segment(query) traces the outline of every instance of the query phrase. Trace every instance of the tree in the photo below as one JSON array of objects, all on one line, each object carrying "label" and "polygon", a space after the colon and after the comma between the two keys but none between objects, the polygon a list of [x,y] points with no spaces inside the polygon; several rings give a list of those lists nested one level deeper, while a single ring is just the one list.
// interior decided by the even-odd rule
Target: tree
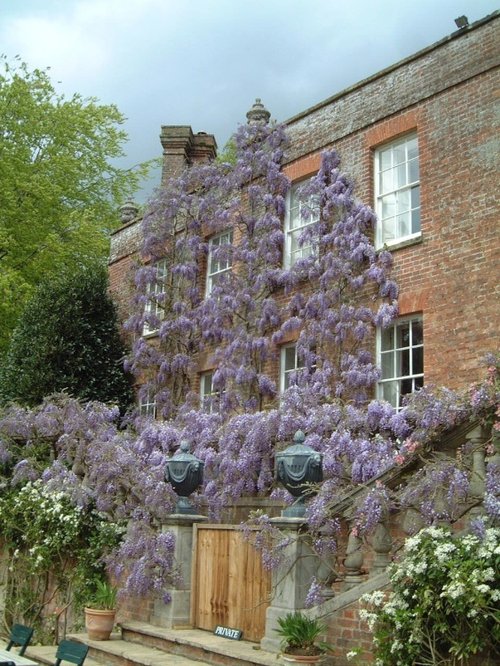
[{"label": "tree", "polygon": [[123,370],[124,346],[120,338],[115,307],[107,291],[107,276],[105,266],[97,266],[82,269],[73,275],[59,278],[39,287],[32,299],[28,303],[13,334],[0,377],[0,398],[3,402],[16,401],[21,404],[33,406],[41,403],[46,396],[63,390],[84,400],[94,400],[117,403],[123,412],[133,402],[133,395],[130,378]]},{"label": "tree", "polygon": [[47,72],[36,69],[30,72],[26,64],[11,65],[4,59],[0,82],[0,249],[0,354],[5,350],[9,336],[26,302],[36,285],[49,276],[74,269],[108,253],[108,232],[119,224],[117,208],[135,190],[147,167],[125,170],[118,167],[116,160],[123,155],[122,147],[127,135],[120,127],[125,119],[114,105],[101,105],[95,98],[85,99],[76,94],[69,99],[56,93]]}]

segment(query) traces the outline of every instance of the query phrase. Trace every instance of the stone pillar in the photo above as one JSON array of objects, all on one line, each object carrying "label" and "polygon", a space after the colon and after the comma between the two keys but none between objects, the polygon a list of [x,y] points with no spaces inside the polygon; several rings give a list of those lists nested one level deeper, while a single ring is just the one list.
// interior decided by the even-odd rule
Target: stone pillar
[{"label": "stone pillar", "polygon": [[179,586],[171,591],[172,601],[167,604],[160,599],[155,600],[153,613],[151,619],[152,623],[158,626],[169,628],[190,626],[191,620],[191,576],[193,552],[193,540],[194,524],[206,521],[206,517],[200,515],[172,514],[169,518],[169,523],[163,527],[163,531],[171,531],[175,537],[175,558],[180,570],[182,581]]},{"label": "stone pillar", "polygon": [[362,582],[365,578],[362,572],[362,568],[364,559],[364,555],[362,549],[362,540],[351,531],[349,534],[346,552],[346,556],[343,563],[346,570],[344,590],[348,590]]},{"label": "stone pillar", "polygon": [[375,576],[383,572],[391,562],[390,554],[392,547],[392,538],[387,526],[384,522],[379,522],[372,537],[372,547],[374,552],[374,556],[372,568],[370,572],[370,576]]},{"label": "stone pillar", "polygon": [[486,442],[488,438],[485,430],[480,425],[465,437],[470,442],[472,449],[472,468],[470,478],[469,495],[474,499],[481,499],[480,503],[472,507],[469,513],[469,523],[484,514],[483,497],[484,499],[486,473],[485,452]]},{"label": "stone pillar", "polygon": [[262,649],[273,652],[279,652],[281,640],[274,630],[278,627],[277,618],[291,612],[305,608],[305,602],[311,580],[318,572],[318,558],[313,552],[300,533],[300,529],[303,525],[303,518],[288,518],[281,517],[271,519],[273,525],[290,537],[291,541],[289,545],[285,550],[283,561],[272,574],[272,587],[274,594],[271,603],[266,612],[266,624],[265,635],[261,641]]}]

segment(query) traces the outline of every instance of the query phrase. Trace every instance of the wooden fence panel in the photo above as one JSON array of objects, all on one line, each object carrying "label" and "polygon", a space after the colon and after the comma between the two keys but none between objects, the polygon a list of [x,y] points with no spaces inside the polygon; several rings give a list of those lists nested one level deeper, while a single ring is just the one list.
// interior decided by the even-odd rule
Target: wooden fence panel
[{"label": "wooden fence panel", "polygon": [[260,554],[244,539],[240,529],[230,526],[214,526],[198,525],[196,532],[196,548],[194,569],[193,614],[195,625],[199,628],[213,631],[218,624],[242,630],[244,640],[260,641],[265,631],[265,612],[268,606],[271,587],[271,574],[263,569]]}]

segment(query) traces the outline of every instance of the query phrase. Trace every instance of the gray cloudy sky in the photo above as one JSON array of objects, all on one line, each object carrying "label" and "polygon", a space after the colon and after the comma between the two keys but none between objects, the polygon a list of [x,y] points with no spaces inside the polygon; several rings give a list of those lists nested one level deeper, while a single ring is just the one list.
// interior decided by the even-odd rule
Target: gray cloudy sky
[{"label": "gray cloudy sky", "polygon": [[[237,125],[245,121],[245,113],[259,96],[277,121],[282,121],[444,37],[457,30],[453,19],[465,13],[471,23],[497,10],[497,0],[307,0],[0,0],[0,51],[10,57],[18,54],[31,68],[51,66],[52,81],[60,81],[59,89],[68,95],[77,92],[85,96],[95,96],[105,103],[115,103],[127,118],[126,128],[130,137],[124,167],[161,154],[158,134],[162,124],[192,125],[194,131],[214,133],[221,148]],[[156,182],[146,186],[142,199]]]}]

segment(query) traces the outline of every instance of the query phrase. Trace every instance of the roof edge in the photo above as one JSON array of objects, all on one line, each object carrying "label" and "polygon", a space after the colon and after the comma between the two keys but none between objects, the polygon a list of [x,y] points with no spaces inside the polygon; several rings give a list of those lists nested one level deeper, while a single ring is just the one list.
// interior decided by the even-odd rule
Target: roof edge
[{"label": "roof edge", "polygon": [[435,50],[450,42],[463,36],[495,19],[500,17],[500,9],[476,21],[467,27],[459,29],[449,35],[405,58],[348,87],[318,103],[291,117],[283,122],[285,126],[290,125],[316,111],[331,104],[337,100],[368,84],[409,63],[422,57],[422,56]]}]

